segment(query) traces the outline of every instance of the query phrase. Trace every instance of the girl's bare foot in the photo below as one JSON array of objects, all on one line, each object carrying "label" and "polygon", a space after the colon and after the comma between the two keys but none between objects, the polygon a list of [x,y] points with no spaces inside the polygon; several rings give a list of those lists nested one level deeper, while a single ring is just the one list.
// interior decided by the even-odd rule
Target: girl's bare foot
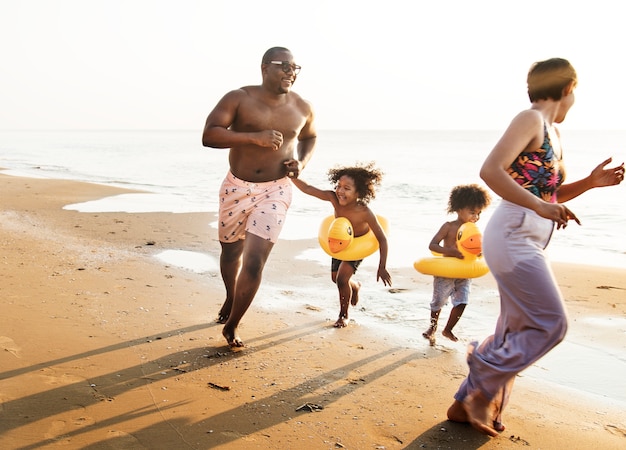
[{"label": "girl's bare foot", "polygon": [[341,316],[340,316],[333,326],[336,328],[340,328],[347,327],[349,320],[347,317]]},{"label": "girl's bare foot", "polygon": [[361,287],[361,282],[355,282],[351,284],[353,285],[352,286],[351,305],[355,306],[358,304],[359,298],[359,291]]}]

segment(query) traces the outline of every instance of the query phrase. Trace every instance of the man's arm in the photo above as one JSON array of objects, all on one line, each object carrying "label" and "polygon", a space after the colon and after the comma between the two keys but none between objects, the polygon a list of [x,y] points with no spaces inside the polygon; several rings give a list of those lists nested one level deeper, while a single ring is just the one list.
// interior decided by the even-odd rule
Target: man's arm
[{"label": "man's arm", "polygon": [[305,167],[312,156],[315,149],[317,133],[315,123],[315,115],[313,110],[310,106],[310,113],[306,123],[300,132],[298,137],[297,154],[299,171]]},{"label": "man's arm", "polygon": [[297,160],[293,159],[284,162],[288,175],[293,178],[297,178],[308,162],[311,158],[314,152],[316,144],[316,130],[314,120],[314,114],[309,104],[309,115],[304,127],[301,130],[298,136],[297,150]]},{"label": "man's arm", "polygon": [[279,131],[273,130],[267,130],[255,132],[245,132],[235,131],[230,128],[236,120],[238,109],[247,93],[243,89],[239,89],[227,93],[218,103],[208,116],[205,125],[202,137],[202,142],[203,146],[216,148],[230,148],[239,146],[252,144],[262,147],[277,149],[282,145],[283,137]]}]

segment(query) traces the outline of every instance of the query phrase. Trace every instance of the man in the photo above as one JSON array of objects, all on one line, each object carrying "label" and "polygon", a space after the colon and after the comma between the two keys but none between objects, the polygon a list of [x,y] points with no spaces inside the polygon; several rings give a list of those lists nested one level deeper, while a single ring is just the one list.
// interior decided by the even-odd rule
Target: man
[{"label": "man", "polygon": [[217,321],[225,324],[222,333],[231,348],[245,346],[237,333],[238,325],[251,303],[260,285],[264,266],[282,228],[292,197],[292,187],[289,177],[297,177],[312,156],[316,142],[313,106],[290,90],[301,68],[295,64],[292,53],[284,47],[273,47],[266,51],[261,63],[262,84],[244,87],[229,92],[221,99],[207,118],[202,139],[203,146],[218,148],[230,148],[229,157],[230,170],[221,186],[219,213],[219,238],[221,245],[220,268],[226,291],[226,299],[219,313]]}]

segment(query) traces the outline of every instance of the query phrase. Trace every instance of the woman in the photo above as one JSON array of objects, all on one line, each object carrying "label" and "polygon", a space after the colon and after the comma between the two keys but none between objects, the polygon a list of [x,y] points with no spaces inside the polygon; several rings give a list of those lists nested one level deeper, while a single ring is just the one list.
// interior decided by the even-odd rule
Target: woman
[{"label": "woman", "polygon": [[494,334],[479,345],[471,344],[468,356],[469,374],[462,383],[447,414],[450,420],[470,423],[481,432],[493,436],[504,429],[501,419],[501,413],[508,400],[515,376],[551,350],[565,337],[567,321],[563,300],[544,252],[554,228],[565,228],[570,220],[581,222],[563,203],[593,188],[620,184],[624,176],[624,164],[611,168],[605,168],[613,159],[608,158],[593,169],[590,175],[581,180],[566,184],[559,134],[555,126],[564,120],[575,99],[574,90],[577,84],[576,71],[566,59],[555,58],[535,63],[528,72],[527,83],[531,106],[517,115],[486,159],[480,171],[481,178],[502,200],[485,229],[483,240],[483,253],[489,267],[498,284],[501,309]]}]

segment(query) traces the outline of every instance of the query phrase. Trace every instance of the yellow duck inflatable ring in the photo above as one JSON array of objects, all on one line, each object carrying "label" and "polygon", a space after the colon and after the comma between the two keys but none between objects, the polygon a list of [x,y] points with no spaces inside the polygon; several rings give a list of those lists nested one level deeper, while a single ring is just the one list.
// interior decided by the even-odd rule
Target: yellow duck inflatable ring
[{"label": "yellow duck inflatable ring", "polygon": [[[318,238],[319,243],[322,248],[327,254],[336,259],[347,261],[353,261],[360,260],[376,252],[379,247],[379,243],[371,229],[364,235],[354,238],[352,225],[348,219],[344,217],[327,216],[322,222],[319,229]],[[383,216],[376,216],[386,234],[388,230],[388,222]]]},{"label": "yellow duck inflatable ring", "polygon": [[419,272],[424,274],[448,278],[475,278],[483,276],[489,272],[488,266],[482,257],[482,237],[478,228],[475,223],[469,222],[461,226],[457,234],[457,246],[460,252],[464,255],[464,259],[460,259],[455,257],[445,257],[441,255],[425,258],[415,261],[414,268]]}]

